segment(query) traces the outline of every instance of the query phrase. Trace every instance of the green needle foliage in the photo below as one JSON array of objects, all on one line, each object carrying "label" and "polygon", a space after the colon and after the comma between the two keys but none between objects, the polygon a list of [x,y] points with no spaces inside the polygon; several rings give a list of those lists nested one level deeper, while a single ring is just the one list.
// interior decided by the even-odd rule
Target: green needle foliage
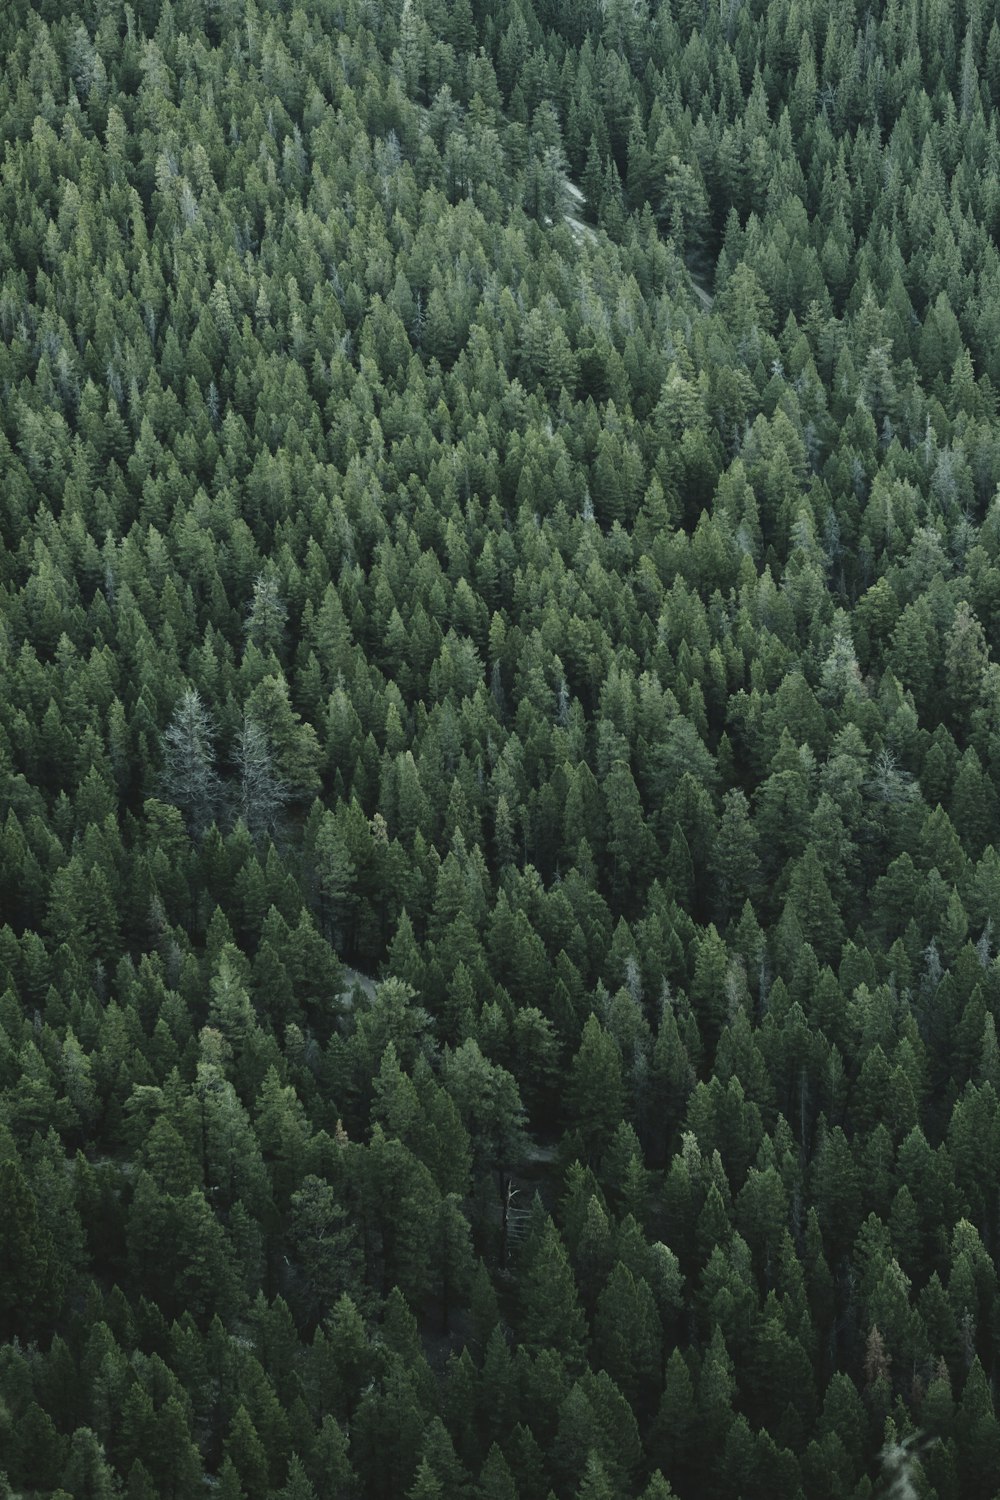
[{"label": "green needle foliage", "polygon": [[883,1494],[991,1500],[1000,1490],[998,1376],[1000,1208],[1000,437],[1000,6],[964,1],[731,0],[212,0],[9,0],[0,19],[0,1494],[47,1500],[427,1500],[843,1500]]}]

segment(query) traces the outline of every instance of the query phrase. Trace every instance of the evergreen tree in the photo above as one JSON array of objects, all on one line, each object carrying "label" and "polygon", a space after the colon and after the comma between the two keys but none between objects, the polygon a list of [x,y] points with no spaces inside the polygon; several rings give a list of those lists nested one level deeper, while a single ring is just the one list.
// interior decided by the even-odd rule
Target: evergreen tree
[{"label": "evergreen tree", "polygon": [[548,1219],[537,1244],[525,1250],[526,1262],[519,1275],[519,1329],[521,1340],[529,1352],[552,1348],[559,1353],[570,1369],[579,1368],[586,1341],[586,1321],[578,1300],[573,1274],[558,1231]]},{"label": "evergreen tree", "polygon": [[238,814],[252,834],[258,837],[276,831],[282,808],[287,798],[287,793],[274,772],[272,756],[263,728],[247,714],[237,737],[235,755],[239,778]]},{"label": "evergreen tree", "polygon": [[39,1331],[57,1307],[63,1271],[50,1235],[41,1222],[36,1199],[19,1165],[13,1160],[0,1161],[0,1188],[5,1209],[0,1226],[0,1322],[6,1338],[10,1339],[21,1328]]},{"label": "evergreen tree", "polygon": [[184,815],[189,831],[196,835],[204,832],[213,818],[218,802],[220,783],[215,767],[212,722],[197,691],[189,687],[182,695],[164,734],[163,792],[166,800],[178,806]]}]

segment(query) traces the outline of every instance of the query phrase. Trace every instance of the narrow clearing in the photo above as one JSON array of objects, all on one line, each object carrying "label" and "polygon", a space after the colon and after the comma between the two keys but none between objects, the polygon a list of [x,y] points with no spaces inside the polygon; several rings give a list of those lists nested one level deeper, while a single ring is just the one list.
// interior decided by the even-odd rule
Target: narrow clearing
[{"label": "narrow clearing", "polygon": [[711,312],[714,304],[714,296],[708,292],[692,278],[690,278],[692,290],[706,312]]},{"label": "narrow clearing", "polygon": [[[563,180],[564,190],[572,205],[574,212],[565,212],[563,218],[577,244],[586,241],[597,243],[598,233],[593,226],[586,224],[578,215],[585,209],[586,199],[580,187],[564,175]],[[688,272],[688,278],[692,292],[704,311],[711,312],[714,305],[714,296],[696,281]]]}]

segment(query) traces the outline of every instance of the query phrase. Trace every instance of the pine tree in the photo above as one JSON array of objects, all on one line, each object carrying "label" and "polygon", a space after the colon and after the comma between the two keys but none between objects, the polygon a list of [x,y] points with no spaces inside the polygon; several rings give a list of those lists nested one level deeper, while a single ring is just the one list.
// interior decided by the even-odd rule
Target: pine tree
[{"label": "pine tree", "polygon": [[745,793],[737,788],[726,792],[723,802],[723,812],[713,852],[713,873],[717,882],[716,906],[723,923],[741,910],[745,901],[754,897],[760,881],[760,869],[756,838]]},{"label": "pine tree", "polygon": [[252,601],[247,614],[246,629],[247,638],[263,653],[272,652],[280,661],[284,640],[287,611],[275,579],[262,573],[255,581]]},{"label": "pine tree", "polygon": [[406,1492],[408,1500],[443,1500],[445,1493],[444,1487],[426,1458],[420,1461],[413,1484]]},{"label": "pine tree", "polygon": [[597,1454],[592,1452],[588,1455],[582,1479],[576,1492],[577,1500],[615,1500],[618,1493],[613,1485],[601,1460]]},{"label": "pine tree", "polygon": [[309,1473],[317,1500],[352,1500],[357,1492],[357,1479],[349,1459],[347,1434],[328,1413],[324,1418],[309,1457]]},{"label": "pine tree", "polygon": [[225,1456],[229,1459],[238,1475],[247,1500],[265,1500],[269,1490],[268,1465],[266,1452],[256,1428],[244,1405],[239,1405],[231,1422],[225,1446]]},{"label": "pine tree", "polygon": [[63,1273],[50,1235],[41,1224],[37,1201],[20,1166],[13,1160],[0,1161],[0,1200],[4,1205],[4,1212],[0,1218],[0,1327],[7,1341],[15,1336],[30,1337],[40,1330],[57,1305]]},{"label": "pine tree", "polygon": [[572,1271],[560,1236],[551,1220],[547,1221],[538,1244],[527,1252],[527,1262],[519,1272],[519,1331],[521,1341],[529,1352],[552,1348],[558,1351],[570,1369],[578,1368],[582,1359],[586,1336],[586,1321],[578,1299]]},{"label": "pine tree", "polygon": [[274,834],[278,826],[283,806],[287,800],[287,792],[275,773],[272,754],[263,727],[246,713],[236,741],[235,760],[239,778],[239,787],[237,805],[238,815],[255,838]]},{"label": "pine tree", "polygon": [[164,735],[163,793],[166,800],[178,806],[184,815],[189,831],[196,836],[202,834],[211,822],[218,804],[220,783],[215,769],[212,722],[196,689],[188,687],[182,695]]},{"label": "pine tree", "polygon": [[603,1151],[623,1116],[625,1102],[620,1055],[616,1045],[592,1013],[584,1026],[580,1047],[572,1063],[566,1098],[568,1122],[580,1132],[592,1160],[596,1160]]},{"label": "pine tree", "polygon": [[635,1409],[641,1409],[651,1395],[659,1376],[661,1364],[660,1318],[649,1285],[641,1278],[636,1281],[629,1269],[619,1261],[615,1266],[598,1300],[593,1326],[594,1342],[601,1364],[621,1388]]},{"label": "pine tree", "polygon": [[652,835],[646,825],[638,792],[629,767],[622,761],[617,761],[609,772],[603,788],[608,826],[608,850],[611,860],[610,887],[613,902],[617,910],[630,911],[638,892],[643,888],[654,864],[655,846]]},{"label": "pine tree", "polygon": [[279,1500],[318,1500],[317,1493],[307,1474],[298,1454],[293,1454],[290,1461],[286,1483],[278,1492]]},{"label": "pine tree", "polygon": [[64,1490],[73,1496],[86,1496],[88,1500],[114,1500],[116,1485],[112,1469],[107,1461],[103,1447],[92,1430],[81,1426],[73,1432],[70,1444],[70,1452],[62,1477]]},{"label": "pine tree", "polygon": [[489,1451],[479,1475],[479,1492],[483,1500],[519,1500],[519,1492],[512,1472],[501,1450],[494,1442]]},{"label": "pine tree", "polygon": [[360,1282],[361,1260],[355,1227],[350,1223],[349,1211],[338,1201],[332,1185],[313,1174],[307,1174],[298,1189],[291,1194],[289,1240],[300,1267],[303,1283],[302,1298],[306,1315],[310,1320],[324,1317],[344,1293],[356,1293]]}]

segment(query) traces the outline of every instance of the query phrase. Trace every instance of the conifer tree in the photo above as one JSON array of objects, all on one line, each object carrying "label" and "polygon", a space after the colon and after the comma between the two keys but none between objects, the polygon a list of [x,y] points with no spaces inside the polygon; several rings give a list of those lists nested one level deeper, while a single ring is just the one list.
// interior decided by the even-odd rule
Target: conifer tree
[{"label": "conifer tree", "polygon": [[218,802],[220,783],[215,767],[212,721],[196,689],[188,687],[182,695],[164,734],[163,792],[166,800],[178,806],[184,815],[189,831],[196,835],[203,833],[213,818]]}]

